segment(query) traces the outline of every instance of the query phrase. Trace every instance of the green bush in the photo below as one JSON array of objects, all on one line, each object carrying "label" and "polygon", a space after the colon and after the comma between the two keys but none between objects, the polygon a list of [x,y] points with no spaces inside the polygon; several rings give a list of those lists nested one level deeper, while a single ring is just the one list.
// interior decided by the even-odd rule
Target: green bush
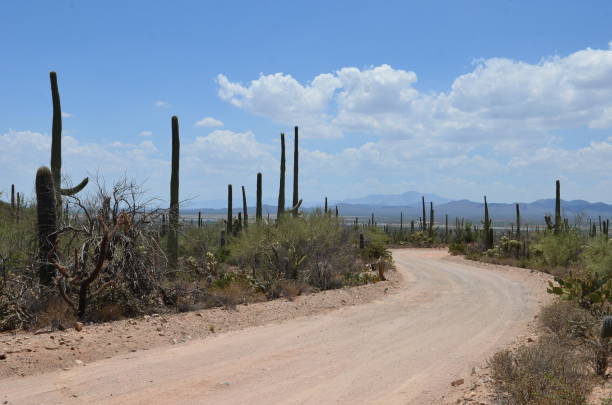
[{"label": "green bush", "polygon": [[389,236],[382,230],[378,228],[365,228],[367,229],[363,232],[365,241],[365,248],[361,253],[363,258],[369,261],[381,259],[388,261],[391,261],[391,255],[387,248],[387,246],[390,241]]},{"label": "green bush", "polygon": [[548,233],[535,243],[531,250],[535,264],[539,267],[544,268],[550,271],[559,268],[566,268],[579,262],[580,255],[584,247],[584,241],[583,237],[578,230],[573,229],[556,235],[551,233]]},{"label": "green bush", "polygon": [[228,262],[251,274],[253,278],[261,281],[269,297],[274,297],[274,288],[280,280],[294,280],[304,282],[318,289],[328,289],[342,286],[347,277],[359,271],[360,267],[356,260],[358,248],[355,235],[351,229],[340,226],[336,218],[318,213],[314,213],[297,218],[286,216],[274,226],[251,226],[232,240],[229,246],[229,255]]}]

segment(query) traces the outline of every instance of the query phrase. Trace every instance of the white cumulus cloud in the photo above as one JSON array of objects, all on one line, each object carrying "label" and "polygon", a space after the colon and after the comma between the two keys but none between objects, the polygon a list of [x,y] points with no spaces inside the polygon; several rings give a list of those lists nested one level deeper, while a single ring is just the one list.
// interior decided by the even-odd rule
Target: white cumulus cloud
[{"label": "white cumulus cloud", "polygon": [[206,117],[202,119],[198,121],[197,121],[195,125],[199,127],[220,127],[224,126],[223,122],[212,117]]}]

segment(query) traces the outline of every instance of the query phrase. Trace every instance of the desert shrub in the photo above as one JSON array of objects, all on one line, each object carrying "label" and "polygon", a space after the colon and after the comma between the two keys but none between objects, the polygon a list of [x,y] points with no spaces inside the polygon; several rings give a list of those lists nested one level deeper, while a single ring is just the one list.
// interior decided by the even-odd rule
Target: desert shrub
[{"label": "desert shrub", "polygon": [[515,405],[541,405],[558,404],[577,405],[586,404],[586,398],[589,391],[588,376],[579,353],[556,338],[544,338],[541,342],[519,348],[515,353],[508,351],[498,352],[489,360],[489,364],[496,388],[507,397],[507,403]]},{"label": "desert shrub", "polygon": [[258,279],[269,297],[274,297],[274,286],[281,280],[295,280],[304,282],[318,289],[336,288],[343,285],[346,276],[359,270],[355,259],[357,255],[357,246],[351,229],[340,226],[335,218],[319,213],[313,213],[297,218],[286,216],[274,226],[251,226],[232,240],[229,246],[230,253],[228,262],[237,266],[251,275],[253,279]]},{"label": "desert shrub", "polygon": [[579,262],[581,253],[584,246],[584,241],[582,236],[578,230],[571,229],[558,234],[548,233],[535,243],[531,250],[534,260],[534,264],[539,267],[550,271],[559,268],[566,268]]},{"label": "desert shrub", "polygon": [[190,225],[184,226],[181,229],[179,240],[179,255],[187,257],[201,257],[205,256],[207,252],[217,252],[220,247],[221,233],[225,229],[225,225],[221,222],[217,222],[213,223],[205,223],[200,227]]},{"label": "desert shrub", "polygon": [[388,243],[390,242],[390,238],[382,229],[376,228],[367,228],[364,232],[365,244],[365,248],[361,253],[362,257],[366,260],[370,261],[382,259],[386,261],[390,261],[391,255],[387,248]]},{"label": "desert shrub", "polygon": [[600,275],[600,276],[608,279],[612,278],[612,240],[608,240],[608,238],[602,237],[596,237],[589,240],[584,250],[583,255],[586,269],[593,273]]},{"label": "desert shrub", "polygon": [[557,300],[542,309],[539,316],[540,324],[546,331],[555,335],[561,340],[575,339],[584,334],[586,330],[593,328],[597,321],[589,311],[579,307],[572,301]]},{"label": "desert shrub", "polygon": [[462,255],[466,253],[466,244],[464,243],[458,242],[454,242],[449,245],[449,253],[452,255]]}]

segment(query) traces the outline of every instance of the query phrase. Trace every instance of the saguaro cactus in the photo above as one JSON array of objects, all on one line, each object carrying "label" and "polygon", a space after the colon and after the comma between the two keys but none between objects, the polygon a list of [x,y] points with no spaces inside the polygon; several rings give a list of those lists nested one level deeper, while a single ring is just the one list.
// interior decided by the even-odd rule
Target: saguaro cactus
[{"label": "saguaro cactus", "polygon": [[15,186],[13,183],[11,186],[11,208],[13,211],[14,213],[15,209]]},{"label": "saguaro cactus", "polygon": [[430,237],[434,238],[433,237],[433,233],[434,217],[434,213],[433,202],[430,202],[430,218],[429,231]]},{"label": "saguaro cactus", "polygon": [[612,316],[605,316],[602,321],[601,328],[600,327],[599,346],[597,356],[596,374],[604,376],[606,372],[608,367],[608,359],[610,348],[610,339],[612,336]]},{"label": "saguaro cactus", "polygon": [[520,217],[520,208],[518,203],[515,204],[516,210],[516,233],[517,239],[521,240],[520,239],[521,233],[520,224],[521,226]]},{"label": "saguaro cactus", "polygon": [[491,226],[492,222],[489,216],[488,204],[486,196],[484,196],[484,215],[483,228],[485,248],[490,250],[493,246],[492,228]]},{"label": "saguaro cactus", "polygon": [[232,227],[233,213],[232,191],[232,185],[228,183],[227,192],[227,211],[226,228],[227,234],[228,236],[232,234],[233,226]]},{"label": "saguaro cactus", "polygon": [[[298,149],[299,145],[298,132],[298,128],[296,125],[294,128],[294,143],[293,178],[293,205],[294,207],[298,205],[299,201],[299,153]],[[293,214],[294,218],[298,215],[298,211],[294,209]]]},{"label": "saguaro cactus", "polygon": [[448,230],[449,232],[448,223],[448,214],[445,214],[445,243],[448,243]]},{"label": "saguaro cactus", "polygon": [[425,207],[425,199],[423,195],[422,200],[422,227],[421,229],[424,233],[427,228],[426,208]]},{"label": "saguaro cactus", "polygon": [[178,256],[178,238],[179,216],[179,168],[180,148],[179,129],[178,118],[174,115],[171,120],[172,132],[172,153],[170,191],[169,227],[168,238],[168,256],[169,266],[172,268],[176,267]]},{"label": "saguaro cactus", "polygon": [[327,197],[325,197],[324,204],[324,213],[328,214],[328,201]]},{"label": "saguaro cactus", "polygon": [[280,179],[278,200],[277,215],[277,220],[279,220],[281,216],[284,212],[285,204],[285,147],[285,137],[284,133],[281,133],[281,150],[280,173]]},{"label": "saguaro cactus", "polygon": [[561,228],[561,211],[560,190],[560,182],[558,179],[556,182],[556,191],[555,210],[555,214],[554,233],[557,234],[560,232]]},{"label": "saguaro cactus", "polygon": [[83,189],[88,184],[88,178],[83,179],[77,186],[69,189],[61,189],[61,167],[62,163],[61,152],[61,143],[62,127],[61,106],[57,80],[57,76],[55,72],[50,72],[50,78],[53,108],[52,129],[51,158],[51,169],[54,179],[54,185],[56,193],[56,202],[57,206],[56,213],[60,218],[62,211],[62,195],[74,195]]},{"label": "saguaro cactus", "polygon": [[257,223],[261,223],[262,219],[262,174],[257,172],[256,200],[256,221]]},{"label": "saguaro cactus", "polygon": [[246,187],[242,186],[242,192],[243,212],[243,220],[244,222],[243,226],[245,229],[248,228],[248,221],[247,202],[246,197],[245,188]]},{"label": "saguaro cactus", "polygon": [[57,236],[57,214],[56,212],[57,206],[55,198],[56,192],[54,184],[52,171],[46,166],[39,168],[36,174],[37,220],[39,255],[39,281],[41,285],[49,287],[52,286],[55,273],[55,269],[53,265],[50,261],[50,254],[53,254]]}]

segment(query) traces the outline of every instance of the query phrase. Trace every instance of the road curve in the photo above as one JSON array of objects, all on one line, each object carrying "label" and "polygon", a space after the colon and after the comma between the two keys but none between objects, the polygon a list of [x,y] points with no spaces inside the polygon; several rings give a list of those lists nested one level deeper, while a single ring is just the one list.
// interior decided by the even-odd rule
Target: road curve
[{"label": "road curve", "polygon": [[441,250],[404,249],[392,251],[398,270],[403,275],[402,288],[396,293],[367,304],[344,308],[325,314],[231,332],[202,340],[115,357],[65,371],[58,371],[36,376],[0,380],[0,392],[9,404],[249,404],[434,404],[447,391],[452,380],[467,376],[474,365],[479,365],[496,350],[511,342],[524,328],[537,312],[539,291],[526,272],[501,268],[484,268],[450,260]]}]

